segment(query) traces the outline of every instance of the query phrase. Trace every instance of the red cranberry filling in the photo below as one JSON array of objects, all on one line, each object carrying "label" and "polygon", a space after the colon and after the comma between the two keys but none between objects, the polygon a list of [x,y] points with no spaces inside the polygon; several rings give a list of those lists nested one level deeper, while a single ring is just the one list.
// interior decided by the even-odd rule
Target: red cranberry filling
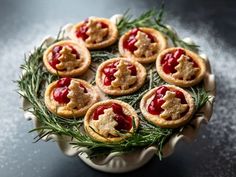
[{"label": "red cranberry filling", "polygon": [[79,38],[81,38],[85,41],[88,37],[88,35],[86,33],[88,29],[89,28],[85,25],[87,24],[83,24],[83,25],[79,27],[76,31],[76,36]]},{"label": "red cranberry filling", "polygon": [[98,22],[99,25],[103,28],[108,28],[108,25],[107,24],[102,22]]},{"label": "red cranberry filling", "polygon": [[164,105],[165,100],[164,102],[163,98],[166,92],[166,91],[170,90],[168,88],[164,86],[161,86],[156,90],[155,95],[153,99],[149,105],[148,106],[148,112],[154,115],[160,115],[160,113],[164,110],[161,107],[163,103]]},{"label": "red cranberry filling", "polygon": [[[88,28],[86,24],[88,23],[88,19],[87,18],[84,22],[84,24],[77,29],[75,33],[76,33],[77,38],[81,38],[85,41],[89,36],[85,33],[88,31]],[[108,25],[102,22],[96,22],[103,28],[108,28]]]},{"label": "red cranberry filling", "polygon": [[116,103],[112,103],[111,105],[104,105],[100,106],[94,111],[93,118],[94,120],[98,120],[99,116],[99,115],[104,114],[104,110],[110,108],[112,108],[114,113],[116,114],[114,118],[118,123],[118,125],[114,128],[119,131],[121,130],[125,130],[127,131],[131,129],[132,127],[132,118],[129,116],[125,115],[123,111],[122,106]]},{"label": "red cranberry filling", "polygon": [[130,63],[127,67],[131,72],[132,77],[133,76],[136,76],[137,75],[137,71],[135,66],[131,64]]},{"label": "red cranberry filling", "polygon": [[[70,100],[67,96],[69,92],[69,88],[68,88],[71,82],[71,78],[61,78],[61,79],[57,81],[55,90],[53,91],[53,95],[54,101],[55,99],[58,103],[63,104],[68,103]],[[85,94],[86,93],[88,92],[84,85],[83,86],[80,82],[79,88],[80,86],[83,90]]]},{"label": "red cranberry filling", "polygon": [[56,67],[56,65],[60,63],[61,62],[57,59],[61,56],[60,51],[61,51],[63,47],[61,46],[55,46],[54,48],[53,46],[52,53],[52,60],[49,61],[49,63],[54,69],[58,69]]},{"label": "red cranberry filling", "polygon": [[[133,28],[135,29],[132,29],[128,37],[128,39],[123,42],[123,47],[133,53],[137,48],[135,45],[135,44],[137,41],[137,39],[135,38],[138,32],[138,31],[142,31],[138,28]],[[155,41],[153,36],[151,34],[147,33],[145,34],[147,34],[149,39],[151,39],[151,42],[154,42]]]},{"label": "red cranberry filling", "polygon": [[56,65],[60,63],[60,61],[56,58],[55,58],[50,61],[49,62],[49,63],[52,67],[53,68],[56,70],[57,70]]},{"label": "red cranberry filling", "polygon": [[[164,55],[163,59],[161,61],[161,65],[162,63],[163,70],[166,74],[175,73],[176,71],[175,67],[178,65],[178,61],[177,60],[182,56],[180,55],[184,55],[187,53],[182,49],[178,49],[172,52],[170,52]],[[194,67],[198,67],[197,63],[195,62],[191,59],[190,60],[194,63]]]},{"label": "red cranberry filling", "polygon": [[79,87],[83,89],[84,93],[88,93],[87,89],[86,88],[83,84],[80,83]]},{"label": "red cranberry filling", "polygon": [[72,49],[71,52],[72,54],[76,55],[76,59],[80,59],[80,55],[76,50],[76,49],[71,46],[68,46]]},{"label": "red cranberry filling", "polygon": [[[164,103],[165,101],[163,99],[164,96],[169,89],[165,86],[161,86],[156,90],[155,95],[153,99],[148,106],[148,108],[147,108],[149,113],[155,115],[160,115],[162,113],[163,109],[161,107]],[[183,93],[180,91],[178,90],[173,91],[176,93],[176,97],[180,99],[181,100],[181,104],[187,104],[186,100]]]},{"label": "red cranberry filling", "polygon": [[[104,85],[107,86],[111,85],[111,83],[114,79],[115,81],[115,79],[114,75],[117,70],[117,68],[116,68],[119,63],[120,62],[117,62],[109,64],[103,68],[103,72],[105,75],[104,81]],[[127,68],[131,71],[131,75],[134,76],[138,75],[137,74],[137,71],[135,66],[131,64],[128,64]]]},{"label": "red cranberry filling", "polygon": [[107,66],[103,68],[103,72],[105,75],[104,81],[104,85],[108,86],[112,84],[110,83],[114,80],[115,80],[114,74],[117,70],[116,66],[118,65],[118,62],[113,63],[107,65]]},{"label": "red cranberry filling", "polygon": [[64,77],[66,78],[61,78],[61,79],[57,81],[57,87],[68,87],[70,85],[71,79],[72,78]]},{"label": "red cranberry filling", "polygon": [[181,104],[187,104],[186,100],[183,93],[181,91],[175,90],[176,97],[180,99],[181,100]]},{"label": "red cranberry filling", "polygon": [[56,88],[53,92],[53,96],[56,101],[61,104],[66,103],[67,103],[71,100],[67,97],[69,91],[68,87],[60,87]]},{"label": "red cranberry filling", "polygon": [[[56,65],[60,63],[59,59],[57,59],[61,56],[60,51],[62,50],[63,46],[58,45],[58,46],[53,47],[52,52],[52,60],[49,61],[49,63],[55,70],[59,70],[56,68]],[[72,49],[71,53],[76,55],[76,59],[79,59],[80,57],[79,53],[71,46],[67,46],[70,47]]]}]

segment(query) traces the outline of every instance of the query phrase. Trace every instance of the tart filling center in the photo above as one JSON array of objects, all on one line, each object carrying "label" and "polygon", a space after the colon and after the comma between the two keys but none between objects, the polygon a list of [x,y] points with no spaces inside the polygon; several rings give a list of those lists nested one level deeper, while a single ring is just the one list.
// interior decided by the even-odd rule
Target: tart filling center
[{"label": "tart filling center", "polygon": [[107,37],[109,32],[108,27],[108,25],[102,22],[97,21],[96,19],[90,18],[86,20],[85,20],[84,24],[77,29],[76,31],[76,35],[78,38],[82,38],[82,39],[87,42],[85,43],[89,43],[93,44],[101,42]]},{"label": "tart filling center", "polygon": [[167,74],[172,74],[172,76],[176,79],[184,80],[186,81],[194,79],[197,75],[198,71],[200,70],[198,64],[190,57],[186,55],[185,51],[181,49],[177,49],[176,51],[165,54],[162,60],[161,59],[161,64],[163,68],[163,71]]},{"label": "tart filling center", "polygon": [[58,45],[53,48],[49,55],[49,63],[55,70],[64,71],[62,70],[70,71],[74,69],[79,67],[82,61],[82,59],[79,53],[71,46],[62,46]]},{"label": "tart filling center", "polygon": [[132,127],[132,120],[131,116],[125,114],[123,110],[122,106],[116,103],[112,103],[111,105],[102,105],[97,108],[94,112],[92,118],[91,125],[94,129],[97,132],[101,135],[105,137],[107,137],[111,135],[114,136],[119,136],[119,131],[129,131]]},{"label": "tart filling center", "polygon": [[125,60],[121,60],[118,62],[112,63],[103,68],[103,74],[105,75],[104,80],[104,85],[107,86],[111,86],[114,88],[120,88],[123,90],[127,89],[137,81],[137,71],[135,66],[124,61]]},{"label": "tart filling center", "polygon": [[66,104],[67,107],[71,109],[78,109],[82,108],[87,105],[91,98],[90,99],[90,95],[87,90],[85,86],[69,78],[61,78],[57,83],[57,85],[53,92],[53,96],[54,100],[58,102],[60,104]]},{"label": "tart filling center", "polygon": [[153,98],[149,104],[147,108],[148,112],[151,114],[155,115],[159,115],[161,119],[162,118],[168,120],[175,120],[180,118],[185,115],[185,114],[188,110],[188,106],[183,93],[181,91],[175,90],[169,90],[167,87],[163,86],[162,86],[157,89]]},{"label": "tart filling center", "polygon": [[152,35],[148,33],[144,32],[137,28],[134,28],[131,32],[127,39],[128,40],[124,40],[123,45],[124,48],[128,50],[132,53],[137,57],[149,57],[157,53],[158,47],[157,43]]}]

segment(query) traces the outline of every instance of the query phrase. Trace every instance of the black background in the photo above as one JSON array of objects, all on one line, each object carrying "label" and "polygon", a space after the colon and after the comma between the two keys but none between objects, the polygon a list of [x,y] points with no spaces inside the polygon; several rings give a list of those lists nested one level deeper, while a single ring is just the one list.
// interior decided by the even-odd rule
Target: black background
[{"label": "black background", "polygon": [[[0,106],[1,110],[0,137],[0,177],[22,176],[26,177],[53,176],[51,177],[70,176],[114,176],[111,174],[101,173],[90,168],[77,158],[66,157],[53,142],[40,142],[36,144],[31,143],[35,134],[30,134],[26,133],[32,128],[31,122],[26,122],[23,117],[23,112],[19,109],[20,105],[19,98],[15,91],[17,86],[11,81],[17,79],[20,74],[19,66],[23,61],[23,57],[24,53],[30,50],[35,46],[39,44],[42,38],[47,35],[56,35],[60,26],[70,23],[74,23],[82,20],[89,16],[96,16],[109,17],[114,14],[124,12],[129,8],[131,13],[136,15],[146,10],[160,5],[160,1],[148,0],[87,0],[83,1],[69,0],[43,0],[39,1],[33,0],[23,0],[19,1],[7,0],[0,0],[0,57],[1,76],[0,95],[1,101]],[[236,43],[236,1],[232,0],[217,1],[215,0],[166,0],[166,21],[176,25],[176,29],[184,28],[186,34],[199,35],[199,43],[206,46],[207,40],[215,46],[219,44],[220,48],[216,48],[215,50],[221,50],[214,55],[214,47],[201,49],[206,53],[216,58],[211,59],[213,70],[216,74],[218,96],[212,120],[209,125],[202,127],[198,138],[190,144],[182,143],[178,145],[174,154],[162,161],[155,157],[146,165],[140,169],[130,173],[124,174],[121,176],[173,176],[177,177],[202,176],[227,176],[232,177],[236,175],[235,168],[236,170],[236,146],[232,134],[236,134],[235,127],[235,109],[236,105],[235,92],[235,70],[229,69],[236,67],[236,63],[234,58]],[[223,63],[227,61],[230,61],[231,67]],[[219,55],[223,52],[226,52],[230,54]],[[203,36],[206,31],[208,39]],[[203,29],[203,33],[199,33],[199,29]],[[220,61],[214,61],[218,57]],[[219,56],[226,56],[225,59]],[[225,123],[225,121],[230,121],[230,123]]]}]

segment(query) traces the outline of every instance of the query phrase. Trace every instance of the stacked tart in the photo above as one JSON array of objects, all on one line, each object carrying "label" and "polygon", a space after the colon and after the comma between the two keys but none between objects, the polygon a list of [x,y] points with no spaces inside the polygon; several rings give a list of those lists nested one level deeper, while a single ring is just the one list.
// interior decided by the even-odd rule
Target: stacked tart
[{"label": "stacked tart", "polygon": [[[48,47],[44,53],[43,60],[45,68],[53,75],[57,75],[59,79],[49,84],[46,89],[44,98],[45,104],[49,111],[63,118],[79,118],[84,117],[84,129],[87,135],[96,141],[105,142],[119,142],[130,137],[136,131],[138,131],[141,115],[145,118],[147,122],[162,128],[175,128],[185,125],[191,118],[195,110],[194,100],[188,91],[182,88],[192,87],[201,82],[204,77],[206,69],[204,60],[195,53],[186,49],[178,47],[168,47],[168,43],[166,37],[160,32],[152,28],[144,27],[134,28],[119,36],[116,25],[106,18],[91,17],[75,25],[70,32],[68,39],[57,42]],[[166,83],[154,88],[146,88],[145,92],[140,99],[140,108],[141,114],[137,114],[137,110],[127,103],[118,99],[122,96],[134,94],[140,90],[146,82],[152,82],[148,79],[147,70],[153,63],[157,63],[155,69],[159,75]],[[86,75],[92,62],[90,51],[98,49],[105,49],[113,45],[117,45],[118,49],[116,58],[111,58],[101,63],[96,63],[98,66],[94,74],[96,85],[92,85],[82,78]]]}]

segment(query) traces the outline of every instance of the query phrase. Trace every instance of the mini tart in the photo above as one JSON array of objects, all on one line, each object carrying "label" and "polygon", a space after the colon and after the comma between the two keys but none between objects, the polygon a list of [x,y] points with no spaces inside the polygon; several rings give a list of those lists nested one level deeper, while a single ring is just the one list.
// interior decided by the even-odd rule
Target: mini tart
[{"label": "mini tart", "polygon": [[172,85],[162,85],[151,90],[146,93],[141,100],[140,104],[140,108],[143,115],[144,115],[145,119],[157,126],[159,126],[163,128],[176,128],[186,124],[191,118],[195,108],[194,100],[190,94],[184,90],[176,86]]},{"label": "mini tart", "polygon": [[173,84],[182,87],[190,87],[195,85],[199,83],[203,78],[205,74],[206,70],[206,68],[204,60],[199,56],[195,53],[183,48],[175,47],[174,48],[170,48],[166,49],[159,54],[156,61],[156,68],[158,73],[162,79],[171,84]]},{"label": "mini tart", "polygon": [[139,62],[144,64],[154,62],[156,59],[159,52],[163,50],[167,47],[167,41],[165,37],[158,31],[151,28],[141,27],[139,28],[135,28],[127,32],[123,35],[121,37],[119,41],[119,51],[121,55],[125,57],[129,57]]},{"label": "mini tart", "polygon": [[71,78],[61,78],[60,80],[52,82],[46,89],[44,99],[46,107],[53,113],[57,115],[61,116],[65,118],[76,118],[85,115],[87,111],[93,104],[97,102],[99,97],[95,89],[87,82],[83,80]]},{"label": "mini tart", "polygon": [[105,48],[115,43],[118,37],[118,31],[116,25],[112,23],[109,19],[103,18],[93,17],[89,17],[89,18],[73,26],[73,27],[70,34],[70,38],[75,41],[79,41],[83,40],[85,43],[88,49],[100,49]]},{"label": "mini tart", "polygon": [[106,61],[100,64],[97,70],[96,77],[96,83],[99,88],[105,93],[109,95],[123,95],[130,94],[136,91],[144,84],[146,77],[146,69],[139,63],[135,61],[130,60],[126,58],[114,58]]},{"label": "mini tart", "polygon": [[43,61],[45,66],[50,73],[64,77],[75,77],[82,74],[87,71],[91,63],[91,57],[89,52],[85,45],[82,43],[76,43],[70,40],[64,40],[66,41],[62,41],[55,43],[45,50],[43,57]]},{"label": "mini tart", "polygon": [[[119,142],[131,136],[134,131],[135,131],[139,124],[139,119],[137,114],[135,110],[128,104],[124,102],[117,100],[107,100],[105,101],[99,102],[93,105],[87,112],[84,119],[84,128],[88,135],[92,138],[97,141],[106,143]],[[136,128],[134,128],[134,123],[135,125]]]}]

